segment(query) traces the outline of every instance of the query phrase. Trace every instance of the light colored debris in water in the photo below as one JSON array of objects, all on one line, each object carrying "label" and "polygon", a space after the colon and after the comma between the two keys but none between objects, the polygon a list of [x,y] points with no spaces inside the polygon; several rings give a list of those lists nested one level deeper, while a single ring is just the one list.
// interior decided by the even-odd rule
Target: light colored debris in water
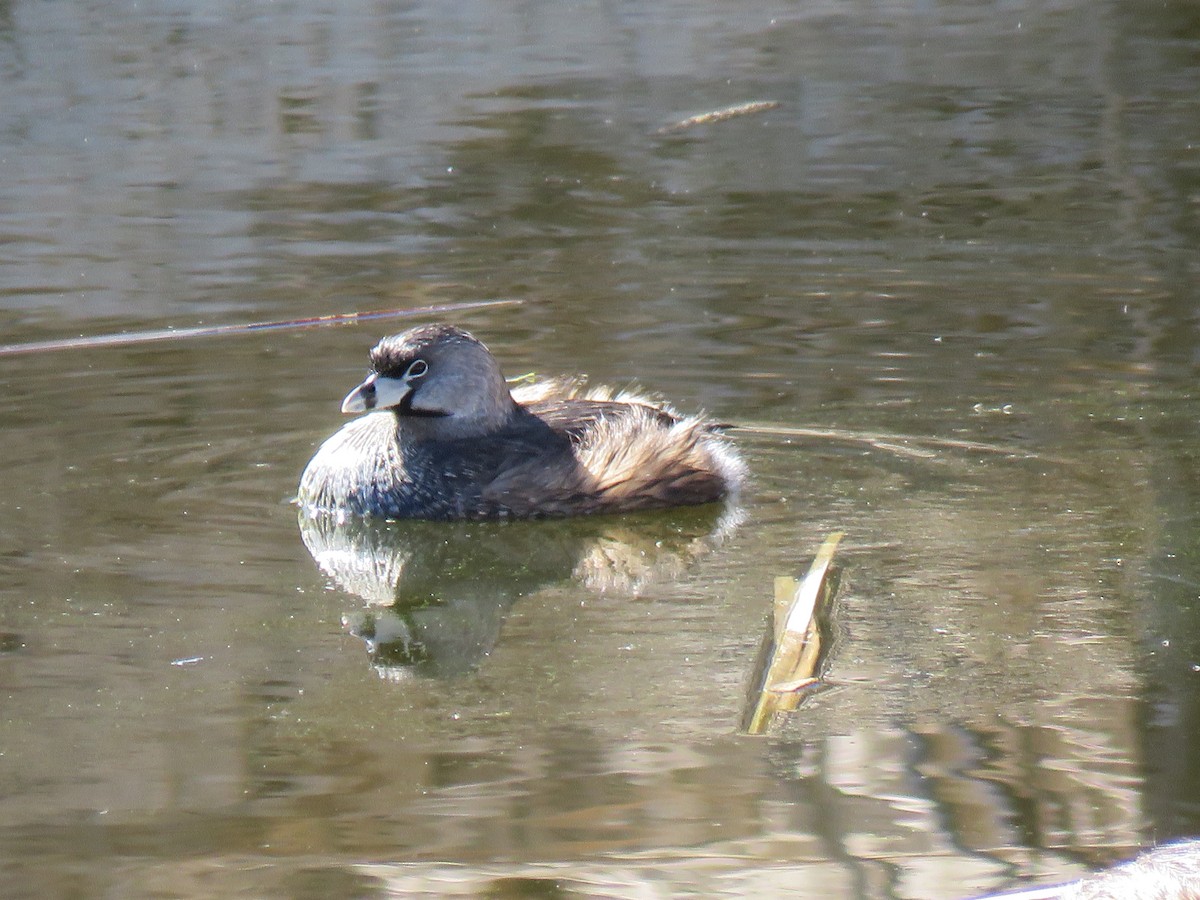
[{"label": "light colored debris in water", "polygon": [[794,711],[803,699],[805,690],[820,684],[819,667],[827,647],[817,620],[832,600],[829,569],[844,533],[836,532],[826,538],[802,582],[790,577],[776,577],[775,594],[769,641],[773,649],[769,657],[763,656],[764,673],[757,666],[753,678],[762,685],[754,699],[753,709],[744,720],[747,734],[763,734],[777,713]]},{"label": "light colored debris in water", "polygon": [[694,127],[721,122],[732,118],[754,114],[778,108],[780,104],[775,101],[753,101],[726,107],[705,113],[689,117],[662,127],[656,130],[655,134],[660,135],[676,134]]},{"label": "light colored debris in water", "polygon": [[1161,846],[1143,853],[1134,859],[1070,883],[988,895],[977,900],[1200,900],[1200,840],[1192,838]]}]

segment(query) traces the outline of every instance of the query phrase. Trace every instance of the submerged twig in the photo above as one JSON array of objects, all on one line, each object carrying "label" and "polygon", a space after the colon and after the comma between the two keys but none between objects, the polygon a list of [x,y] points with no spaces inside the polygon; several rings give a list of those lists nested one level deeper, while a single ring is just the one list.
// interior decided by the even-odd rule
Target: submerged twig
[{"label": "submerged twig", "polygon": [[661,127],[654,134],[663,135],[678,133],[693,127],[719,122],[733,118],[757,113],[777,108],[781,105],[775,101],[753,101],[726,107],[705,113],[689,117]]},{"label": "submerged twig", "polygon": [[736,429],[740,432],[793,437],[826,439],[847,443],[859,443],[900,455],[924,459],[936,457],[936,449],[951,449],[1000,455],[1023,459],[1034,459],[1056,462],[1060,461],[1036,452],[963,439],[850,431],[838,429],[827,429],[759,424],[739,424]]},{"label": "submerged twig", "polygon": [[166,341],[240,334],[261,331],[350,324],[376,319],[432,316],[452,312],[523,303],[517,299],[492,299],[431,305],[421,307],[344,313],[287,320],[163,329],[126,333],[117,333],[0,345],[0,356],[130,345]]}]

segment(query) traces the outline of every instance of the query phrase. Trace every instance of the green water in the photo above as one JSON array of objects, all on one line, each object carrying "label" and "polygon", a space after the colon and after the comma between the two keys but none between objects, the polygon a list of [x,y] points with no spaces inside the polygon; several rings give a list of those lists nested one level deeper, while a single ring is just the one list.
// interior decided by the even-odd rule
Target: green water
[{"label": "green water", "polygon": [[[371,538],[302,534],[289,501],[305,461],[331,431],[385,324],[0,358],[0,866],[7,896],[339,896],[435,893],[496,896],[739,894],[940,899],[1064,879],[1164,838],[1199,832],[1200,580],[1196,283],[1200,283],[1200,21],[1189,5],[903,3],[717,4],[428,6],[10,4],[0,18],[0,342],[504,297],[525,302],[459,318],[491,345],[509,374],[586,372],[595,383],[635,384],[744,427],[734,435],[755,477],[739,509],[502,526],[399,526]],[[825,534],[846,531],[826,687],[762,739],[737,733],[776,575],[801,573]],[[759,99],[778,107],[664,135],[657,130],[691,115]]]}]

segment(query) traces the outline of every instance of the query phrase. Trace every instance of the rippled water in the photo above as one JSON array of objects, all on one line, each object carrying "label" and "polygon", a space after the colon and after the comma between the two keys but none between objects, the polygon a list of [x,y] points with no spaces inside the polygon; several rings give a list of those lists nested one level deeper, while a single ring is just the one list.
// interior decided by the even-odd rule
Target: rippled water
[{"label": "rippled water", "polygon": [[[1200,831],[1200,777],[1193,762],[1200,710],[1200,582],[1196,283],[1200,283],[1200,17],[1182,1],[1147,9],[1066,1],[1048,4],[892,3],[565,5],[15,4],[0,10],[0,343],[503,297],[525,303],[461,316],[513,373],[587,372],[596,383],[636,384],[733,423],[755,480],[739,511],[689,510],[617,519],[465,526],[402,525],[338,535],[301,531],[289,499],[314,445],[341,424],[337,408],[386,323],[0,358],[0,574],[0,856],[6,895],[339,896],[397,893],[661,895],[766,892],[816,897],[955,897],[1064,879],[1153,842]],[[801,573],[825,534],[846,531],[826,686],[760,739],[738,732],[776,575]],[[776,107],[665,133],[685,117],[752,100]]]}]

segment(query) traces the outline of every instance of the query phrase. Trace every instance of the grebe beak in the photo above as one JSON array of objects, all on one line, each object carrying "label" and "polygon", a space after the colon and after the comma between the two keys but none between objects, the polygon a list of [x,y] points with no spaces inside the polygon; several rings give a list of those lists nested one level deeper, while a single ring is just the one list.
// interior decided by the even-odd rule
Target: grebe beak
[{"label": "grebe beak", "polygon": [[346,396],[341,405],[341,412],[348,414],[360,413],[378,409],[384,409],[400,406],[410,394],[413,389],[406,379],[396,378],[372,374]]}]

